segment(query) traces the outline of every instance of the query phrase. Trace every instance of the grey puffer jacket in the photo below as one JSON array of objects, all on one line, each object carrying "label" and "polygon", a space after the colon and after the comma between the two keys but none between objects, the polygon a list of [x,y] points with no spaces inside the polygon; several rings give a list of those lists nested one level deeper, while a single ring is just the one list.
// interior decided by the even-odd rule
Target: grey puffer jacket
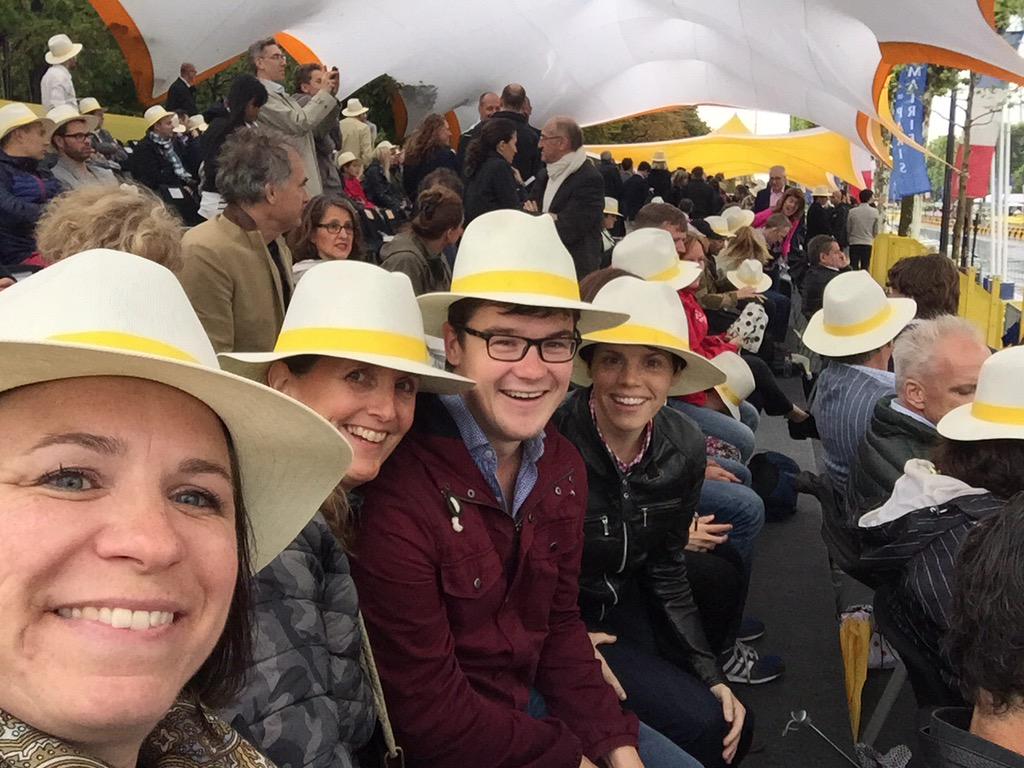
[{"label": "grey puffer jacket", "polygon": [[284,552],[256,575],[253,586],[254,634],[254,666],[250,669],[246,685],[233,706],[222,714],[228,722],[281,768],[349,768],[357,764],[353,754],[370,740],[376,722],[371,689],[360,665],[361,641],[357,620],[359,603],[346,556],[322,515],[318,513]]}]

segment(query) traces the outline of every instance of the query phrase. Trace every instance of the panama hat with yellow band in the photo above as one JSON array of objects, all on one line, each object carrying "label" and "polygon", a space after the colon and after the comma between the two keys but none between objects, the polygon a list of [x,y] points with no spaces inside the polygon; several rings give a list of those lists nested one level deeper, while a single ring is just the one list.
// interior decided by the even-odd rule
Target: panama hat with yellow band
[{"label": "panama hat with yellow band", "polygon": [[[580,349],[596,344],[645,346],[662,350],[682,360],[684,365],[678,379],[669,391],[669,396],[680,396],[705,390],[725,382],[727,376],[709,360],[691,351],[688,339],[688,327],[685,311],[675,292],[667,283],[647,281],[630,276],[622,276],[608,282],[594,297],[593,306],[611,311],[630,312],[630,320],[624,324],[613,328],[584,334]],[[588,363],[578,354],[574,363],[573,382],[581,386],[588,386],[592,383]]]},{"label": "panama hat with yellow band", "polygon": [[393,273],[371,264],[346,260],[321,263],[308,270],[296,287],[273,352],[263,353],[223,353],[219,356],[224,369],[263,383],[272,362],[301,355],[324,356],[358,361],[419,376],[421,390],[441,394],[463,392],[475,386],[473,381],[431,366],[423,329],[422,319],[411,282],[405,274]]},{"label": "panama hat with yellow band", "polygon": [[752,394],[755,388],[755,383],[751,369],[738,353],[730,352],[724,352],[714,357],[712,361],[726,376],[726,381],[714,387],[726,407],[734,418],[740,419],[740,404]]},{"label": "panama hat with yellow band", "polygon": [[1024,374],[1024,347],[1013,347],[995,353],[982,364],[978,378],[974,401],[956,408],[945,415],[936,426],[939,434],[951,440],[972,441],[1003,439],[1024,440],[1024,387],[1020,386]]},{"label": "panama hat with yellow band", "polygon": [[8,103],[0,108],[0,140],[16,129],[34,123],[40,123],[44,126],[48,139],[52,134],[56,127],[52,120],[39,116],[23,103]]},{"label": "panama hat with yellow band", "polygon": [[812,316],[803,334],[803,342],[810,350],[827,357],[842,357],[869,352],[881,347],[893,339],[916,315],[916,301],[908,298],[888,298],[879,284],[873,280],[867,271],[857,270],[838,275],[828,283],[823,294],[823,307]]},{"label": "panama hat with yellow band", "polygon": [[166,268],[134,255],[98,248],[74,255],[0,292],[0,392],[42,382],[98,376],[130,377],[161,383],[187,393],[208,406],[221,420],[231,437],[239,465],[243,497],[249,516],[254,549],[252,563],[257,571],[275,558],[297,535],[344,476],[352,460],[352,448],[330,423],[289,397],[220,369],[213,347],[177,278]]},{"label": "panama hat with yellow band", "polygon": [[418,298],[427,334],[440,337],[451,305],[463,299],[469,299],[579,312],[578,330],[581,334],[618,325],[628,320],[628,313],[600,310],[581,300],[573,259],[559,238],[553,219],[547,215],[536,216],[511,209],[491,211],[475,218],[465,230],[454,266],[450,291],[425,294]]},{"label": "panama hat with yellow band", "polygon": [[627,234],[615,247],[612,254],[611,266],[631,273],[645,280],[666,283],[675,290],[680,290],[692,284],[701,276],[702,267],[694,262],[680,260],[672,235],[666,231],[655,228],[643,228]]}]

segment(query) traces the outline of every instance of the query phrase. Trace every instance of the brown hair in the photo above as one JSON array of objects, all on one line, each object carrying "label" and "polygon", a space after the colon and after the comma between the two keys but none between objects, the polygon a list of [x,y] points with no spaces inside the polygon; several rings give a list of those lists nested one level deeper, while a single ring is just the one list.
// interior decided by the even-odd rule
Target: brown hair
[{"label": "brown hair", "polygon": [[438,141],[437,132],[446,122],[444,117],[439,114],[433,113],[426,116],[420,125],[407,140],[405,144],[405,164],[411,166],[418,165],[424,161],[429,153],[436,148],[448,146]]},{"label": "brown hair", "polygon": [[575,310],[560,309],[548,307],[541,307],[471,298],[455,301],[449,308],[447,322],[458,330],[461,338],[462,334],[462,328],[468,324],[476,313],[481,309],[488,306],[496,306],[503,315],[547,318],[555,316],[571,317],[575,325],[579,320],[579,312]]},{"label": "brown hair", "polygon": [[675,226],[685,231],[688,227],[689,220],[686,214],[676,207],[666,203],[649,203],[642,207],[635,217],[634,223],[636,229],[649,228],[656,228],[666,225]]},{"label": "brown hair", "polygon": [[294,77],[294,87],[296,92],[301,92],[302,86],[309,83],[314,72],[325,70],[323,65],[316,62],[301,65],[296,71]]},{"label": "brown hair", "polygon": [[434,186],[420,192],[417,199],[417,212],[411,223],[412,230],[420,239],[433,240],[439,238],[447,231],[461,225],[463,221],[463,207],[461,198],[454,192],[444,186]]},{"label": "brown hair", "polygon": [[464,185],[457,173],[450,168],[445,167],[441,167],[432,171],[423,178],[419,184],[418,193],[432,187],[442,186],[454,192],[461,198],[464,193]]},{"label": "brown hair", "polygon": [[831,243],[838,241],[833,236],[825,234],[819,234],[810,239],[807,245],[808,264],[813,265],[819,265],[821,256],[827,249],[831,247]]},{"label": "brown hair", "polygon": [[900,295],[912,298],[917,302],[916,319],[928,319],[941,315],[957,313],[959,301],[959,273],[953,261],[943,255],[937,253],[932,254],[903,258],[891,267],[887,276],[887,286]]},{"label": "brown hair", "polygon": [[737,264],[741,261],[749,259],[755,259],[766,265],[769,260],[769,253],[762,240],[752,227],[744,226],[737,230],[735,237],[730,241],[721,254],[723,259],[735,259]]},{"label": "brown hair", "polygon": [[182,268],[181,240],[185,230],[179,217],[152,192],[141,186],[123,184],[119,187],[104,185],[90,185],[61,194],[46,207],[37,225],[36,236],[39,251],[48,260],[54,262],[88,249],[107,248],[131,253],[162,265],[175,272]]},{"label": "brown hair", "polygon": [[579,286],[582,301],[592,302],[598,293],[610,282],[621,277],[639,277],[632,273],[617,267],[607,267],[590,273],[581,280]]},{"label": "brown hair", "polygon": [[783,214],[779,213],[774,213],[766,220],[764,228],[769,229],[780,229],[784,228],[789,229],[792,225],[790,219]]},{"label": "brown hair", "polygon": [[320,258],[313,242],[316,227],[321,223],[329,208],[336,207],[343,209],[350,215],[353,228],[353,238],[350,259],[360,259],[364,256],[360,218],[354,206],[348,199],[332,193],[324,193],[316,196],[307,203],[299,226],[288,234],[287,241],[295,262]]},{"label": "brown hair", "polygon": [[1024,476],[1020,469],[1024,462],[1024,439],[995,439],[972,441],[963,441],[941,438],[933,453],[933,461],[937,469],[943,474],[960,480],[976,488],[983,488],[1002,499],[1007,499],[1024,490]]},{"label": "brown hair", "polygon": [[796,188],[789,188],[784,191],[778,200],[775,206],[772,210],[776,213],[782,213],[786,200],[791,197],[796,198],[799,202],[799,208],[792,218],[786,217],[792,221],[798,219],[803,215],[806,205],[806,201],[803,192]]}]

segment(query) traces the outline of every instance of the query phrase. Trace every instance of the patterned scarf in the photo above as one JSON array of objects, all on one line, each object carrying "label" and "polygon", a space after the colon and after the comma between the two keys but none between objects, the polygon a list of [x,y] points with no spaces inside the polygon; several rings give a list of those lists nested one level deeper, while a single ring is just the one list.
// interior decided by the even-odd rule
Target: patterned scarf
[{"label": "patterned scarf", "polygon": [[165,158],[172,164],[175,173],[178,178],[185,182],[192,181],[191,177],[184,167],[180,158],[174,148],[173,143],[173,139],[167,138],[163,138],[151,132],[149,135],[151,139],[160,149]]},{"label": "patterned scarf", "polygon": [[[205,714],[206,726],[202,723],[194,704],[179,700],[148,736],[141,749],[137,766],[148,768],[273,768],[273,764],[263,756],[223,721],[209,714]],[[0,710],[0,766],[6,768],[109,768],[108,764],[84,754],[56,738],[43,733]]]}]

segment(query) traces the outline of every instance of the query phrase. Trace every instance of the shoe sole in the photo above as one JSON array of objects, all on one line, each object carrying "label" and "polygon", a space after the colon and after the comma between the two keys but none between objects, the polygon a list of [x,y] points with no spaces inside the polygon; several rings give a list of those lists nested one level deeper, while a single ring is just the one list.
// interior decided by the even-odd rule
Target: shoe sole
[{"label": "shoe sole", "polygon": [[760,639],[765,636],[765,631],[763,630],[759,632],[746,635],[736,636],[738,641],[748,643]]}]

